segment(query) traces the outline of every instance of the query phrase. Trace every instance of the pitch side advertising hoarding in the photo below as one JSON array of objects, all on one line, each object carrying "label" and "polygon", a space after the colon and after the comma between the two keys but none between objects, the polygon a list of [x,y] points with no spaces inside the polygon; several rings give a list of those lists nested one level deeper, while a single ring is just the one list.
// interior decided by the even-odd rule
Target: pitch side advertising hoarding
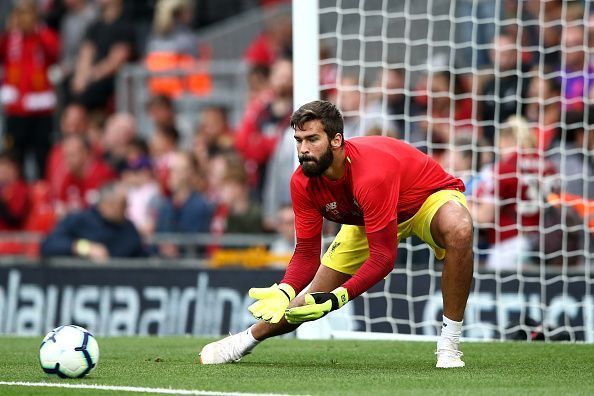
[{"label": "pitch side advertising hoarding", "polygon": [[[282,270],[258,270],[226,269],[216,270],[177,268],[127,268],[90,266],[72,267],[30,266],[0,266],[0,334],[41,335],[58,325],[70,323],[81,325],[98,335],[176,335],[181,334],[204,335],[219,335],[241,331],[255,322],[247,308],[252,302],[247,293],[251,286],[265,287],[282,279]],[[528,317],[546,326],[554,332],[567,332],[572,339],[594,342],[594,292],[591,278],[553,275],[517,278],[500,275],[499,283],[493,277],[478,275],[475,280],[465,317],[465,336],[476,338],[501,338],[503,333],[526,321]],[[413,276],[402,273],[392,273],[387,287],[382,281],[366,296],[355,300],[344,307],[338,329],[429,335],[437,334],[441,317],[441,293],[439,289],[439,273],[422,272]]]}]

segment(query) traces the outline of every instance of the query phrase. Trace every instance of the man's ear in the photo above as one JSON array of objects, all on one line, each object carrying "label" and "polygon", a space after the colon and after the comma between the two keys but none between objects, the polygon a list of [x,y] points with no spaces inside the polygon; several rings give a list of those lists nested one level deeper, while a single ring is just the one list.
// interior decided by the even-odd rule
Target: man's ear
[{"label": "man's ear", "polygon": [[331,147],[334,148],[339,148],[342,146],[343,140],[343,135],[339,133],[337,133],[331,141]]}]

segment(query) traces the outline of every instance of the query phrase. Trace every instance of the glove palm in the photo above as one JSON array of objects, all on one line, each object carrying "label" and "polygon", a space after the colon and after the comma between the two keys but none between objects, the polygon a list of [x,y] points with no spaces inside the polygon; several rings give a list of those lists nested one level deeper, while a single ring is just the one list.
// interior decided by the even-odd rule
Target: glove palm
[{"label": "glove palm", "polygon": [[269,323],[278,323],[283,316],[290,302],[295,296],[295,292],[291,286],[282,283],[279,285],[275,284],[270,287],[264,288],[251,288],[249,291],[249,296],[257,300],[248,309],[256,319],[262,320]]}]

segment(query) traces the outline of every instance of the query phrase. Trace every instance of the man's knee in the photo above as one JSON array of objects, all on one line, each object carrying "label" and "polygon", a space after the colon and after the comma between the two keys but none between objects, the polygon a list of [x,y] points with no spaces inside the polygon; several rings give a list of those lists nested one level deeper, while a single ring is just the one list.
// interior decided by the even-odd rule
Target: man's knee
[{"label": "man's knee", "polygon": [[447,228],[444,234],[446,249],[454,248],[460,249],[472,247],[473,231],[472,221],[469,216],[461,216]]},{"label": "man's knee", "polygon": [[472,220],[467,209],[461,205],[453,202],[450,202],[441,208],[438,218],[438,230],[439,238],[446,249],[462,249],[471,247],[473,236],[473,229]]}]

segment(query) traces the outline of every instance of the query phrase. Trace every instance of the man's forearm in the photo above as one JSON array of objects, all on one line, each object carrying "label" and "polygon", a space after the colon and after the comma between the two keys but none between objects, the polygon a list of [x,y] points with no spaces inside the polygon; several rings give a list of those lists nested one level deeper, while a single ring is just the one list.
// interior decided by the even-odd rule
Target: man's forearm
[{"label": "man's forearm", "polygon": [[318,235],[311,238],[304,239],[298,238],[295,251],[288,266],[284,277],[281,282],[290,285],[294,289],[297,294],[307,286],[313,279],[319,267],[320,263],[321,235]]},{"label": "man's forearm", "polygon": [[347,289],[349,300],[351,300],[363,293],[387,276],[393,269],[397,248],[397,223],[395,219],[384,229],[367,235],[370,249],[370,254],[368,258],[354,275],[348,281],[344,283],[343,287]]}]

